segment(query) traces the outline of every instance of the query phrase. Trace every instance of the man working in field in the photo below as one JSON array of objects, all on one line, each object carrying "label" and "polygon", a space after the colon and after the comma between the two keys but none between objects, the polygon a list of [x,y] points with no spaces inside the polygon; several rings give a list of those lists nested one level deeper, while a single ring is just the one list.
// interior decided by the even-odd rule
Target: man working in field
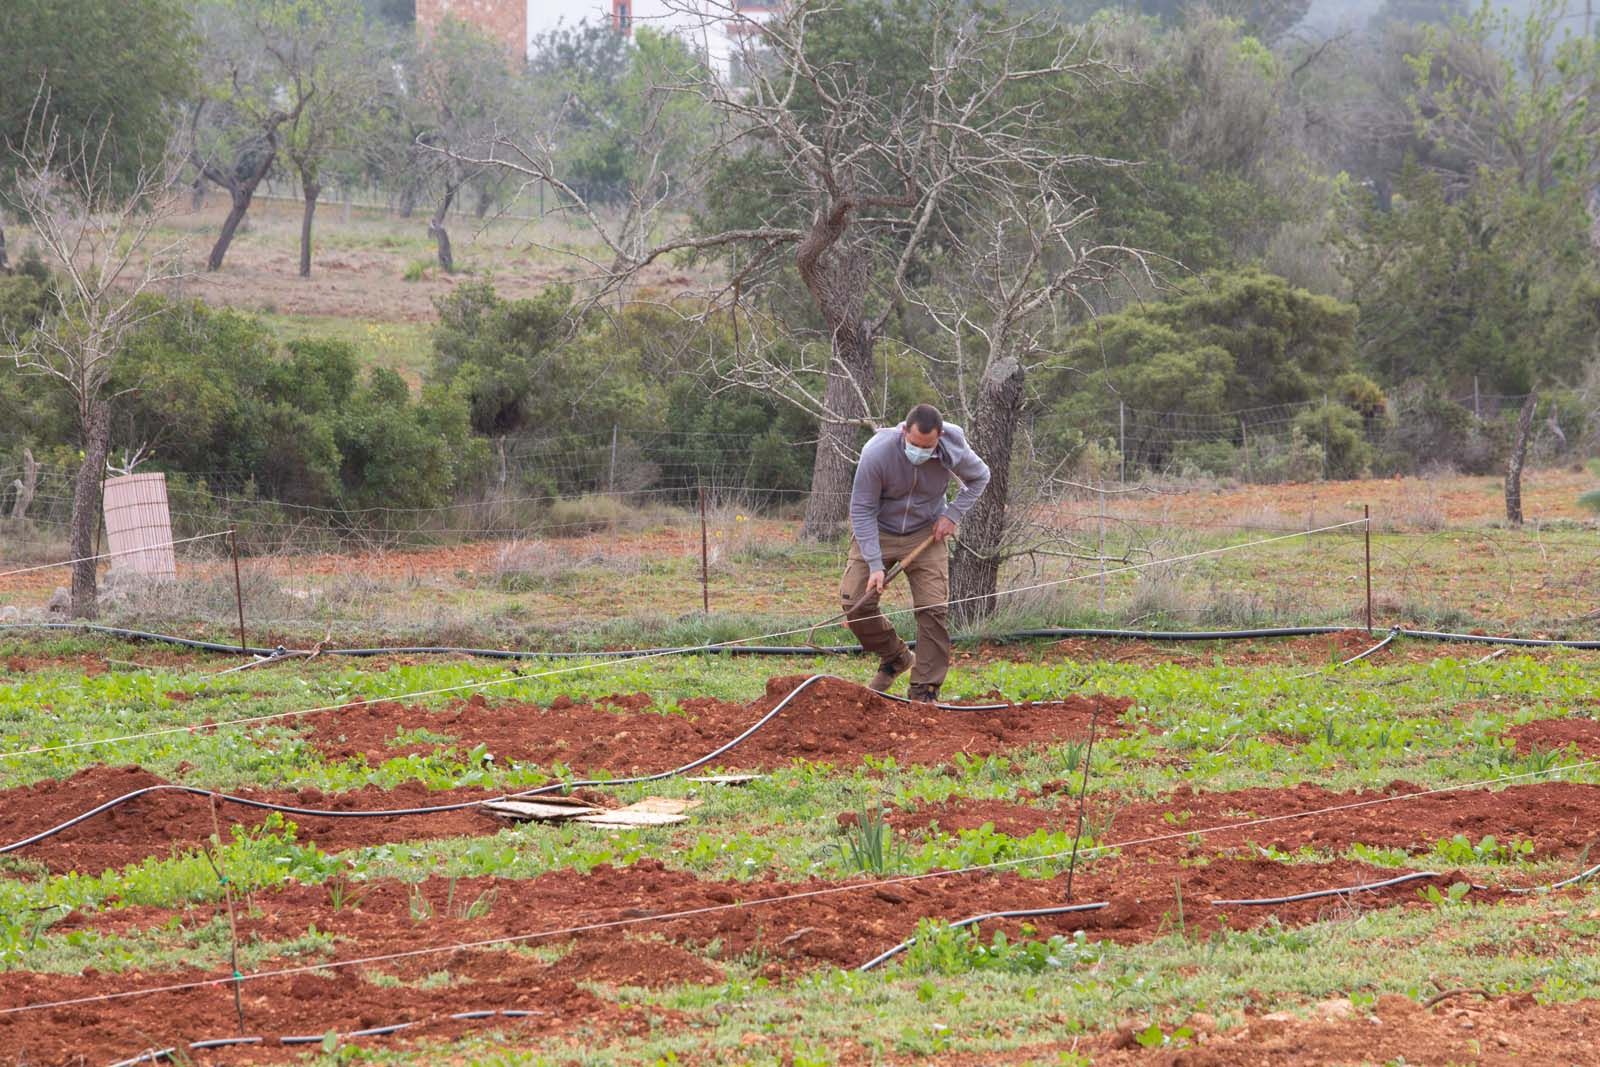
[{"label": "man working in field", "polygon": [[[936,701],[949,666],[947,540],[990,481],[990,470],[969,446],[960,427],[944,422],[936,407],[918,403],[899,427],[878,431],[863,448],[854,481],[850,506],[852,542],[840,590],[849,626],[865,650],[877,654],[882,662],[869,687],[884,693],[901,673],[911,670],[909,696],[915,700]],[[898,635],[891,621],[880,614],[879,597],[885,585],[886,568],[906,558],[931,535],[934,542],[904,568],[916,610],[917,648],[915,654]],[[947,503],[947,488],[953,478],[963,486],[954,500]],[[859,607],[854,606],[864,593],[871,593]]]}]

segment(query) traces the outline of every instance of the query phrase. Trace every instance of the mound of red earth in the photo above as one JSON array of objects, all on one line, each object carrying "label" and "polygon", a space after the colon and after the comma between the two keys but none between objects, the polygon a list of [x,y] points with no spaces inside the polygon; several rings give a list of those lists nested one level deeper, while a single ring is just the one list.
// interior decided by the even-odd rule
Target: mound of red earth
[{"label": "mound of red earth", "polygon": [[1506,735],[1515,743],[1517,753],[1526,754],[1536,749],[1548,752],[1566,749],[1570,745],[1586,758],[1600,758],[1600,720],[1574,717],[1536,721],[1512,728]]},{"label": "mound of red earth", "polygon": [[[1333,792],[1308,783],[1289,789],[1252,789],[1228,792],[1195,792],[1185,787],[1158,801],[1122,801],[1115,797],[1091,796],[1087,805],[1089,826],[1111,826],[1106,843],[1134,842],[1153,837],[1168,845],[1207,830],[1195,843],[1197,850],[1231,847],[1252,843],[1291,852],[1307,845],[1335,852],[1356,844],[1426,850],[1439,840],[1463,835],[1475,843],[1492,834],[1498,841],[1525,840],[1534,842],[1536,857],[1576,854],[1600,836],[1600,786],[1566,783],[1515,785],[1499,790],[1471,789],[1408,797],[1422,788],[1402,781],[1375,792]],[[1030,803],[961,800],[891,815],[890,823],[905,830],[937,826],[948,833],[991,824],[1000,832],[1023,837],[1041,828],[1072,832],[1077,826],[1076,804],[1066,795],[1056,800]],[[1253,822],[1236,829],[1211,829]]]},{"label": "mound of red earth", "polygon": [[[219,801],[214,822],[210,799],[177,790],[162,790],[131,800],[49,838],[8,855],[41,864],[54,873],[93,873],[156,856],[192,850],[211,839],[219,825],[224,840],[230,840],[232,826],[255,827],[270,818],[267,811]],[[64,780],[51,779],[0,792],[0,810],[6,813],[3,844],[24,839],[135,790],[169,783],[137,766],[91,768]],[[476,810],[465,810],[427,815],[356,818],[286,816],[296,827],[296,839],[331,851],[371,844],[495,833],[505,824]],[[322,810],[383,810],[481,801],[501,794],[475,789],[431,791],[416,783],[404,783],[393,789],[366,787],[334,794],[315,790],[229,790],[250,799]]]},{"label": "mound of red earth", "polygon": [[[459,751],[484,743],[498,759],[546,765],[559,762],[585,773],[637,774],[671,769],[729,742],[758,720],[806,678],[797,676],[770,679],[765,696],[750,706],[697,697],[680,702],[681,715],[644,712],[649,696],[614,697],[586,706],[560,697],[548,707],[516,703],[491,703],[480,694],[437,711],[389,702],[357,703],[304,718],[302,727],[319,750],[336,759],[362,755],[374,763],[406,752],[431,751],[433,746],[391,746],[398,732],[420,728],[453,737]],[[716,761],[725,768],[768,769],[799,759],[820,762],[857,762],[862,756],[892,757],[902,763],[938,763],[963,753],[974,757],[1021,746],[1061,742],[1086,737],[1090,718],[1097,715],[1101,729],[1116,733],[1129,700],[1102,696],[1071,697],[1059,703],[1018,703],[996,711],[955,711],[887,699],[849,681],[827,678],[811,685],[762,729]]]}]

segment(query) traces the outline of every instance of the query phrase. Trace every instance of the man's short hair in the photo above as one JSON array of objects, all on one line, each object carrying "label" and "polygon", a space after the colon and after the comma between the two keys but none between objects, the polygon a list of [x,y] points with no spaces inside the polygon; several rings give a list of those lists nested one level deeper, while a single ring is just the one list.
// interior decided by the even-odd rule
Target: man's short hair
[{"label": "man's short hair", "polygon": [[941,430],[943,425],[942,415],[933,405],[921,403],[912,407],[908,412],[905,419],[905,424],[916,428],[919,432],[927,433]]}]

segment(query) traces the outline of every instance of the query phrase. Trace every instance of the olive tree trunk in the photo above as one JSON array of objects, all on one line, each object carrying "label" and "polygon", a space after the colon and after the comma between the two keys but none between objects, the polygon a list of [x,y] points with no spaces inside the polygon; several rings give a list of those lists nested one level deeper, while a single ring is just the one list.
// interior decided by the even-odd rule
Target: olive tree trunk
[{"label": "olive tree trunk", "polygon": [[832,359],[823,397],[825,410],[844,417],[840,419],[824,419],[820,422],[811,483],[801,534],[803,540],[824,541],[839,535],[847,525],[850,493],[853,484],[855,441],[860,429],[860,419],[866,416],[861,403],[862,387],[873,378],[873,338],[859,330],[835,332]]},{"label": "olive tree trunk", "polygon": [[448,212],[457,192],[457,186],[451,185],[446,188],[445,193],[429,222],[428,233],[435,239],[437,246],[437,256],[440,267],[447,273],[454,273],[453,256],[450,239],[445,224]]},{"label": "olive tree trunk", "polygon": [[309,278],[311,273],[312,233],[314,215],[322,187],[316,179],[308,177],[302,179],[302,188],[304,204],[300,240],[299,276]]},{"label": "olive tree trunk", "polygon": [[1017,427],[1023,405],[1026,368],[1016,356],[1008,355],[989,363],[980,382],[973,426],[968,427],[969,443],[991,469],[989,486],[961,523],[950,575],[951,616],[960,624],[991,616],[996,608],[1000,567],[1004,559],[1011,471]]},{"label": "olive tree trunk", "polygon": [[1507,521],[1513,526],[1521,526],[1523,521],[1521,483],[1537,401],[1537,395],[1531,392],[1524,402],[1519,414],[1514,442],[1508,464],[1505,486],[1505,498]]}]

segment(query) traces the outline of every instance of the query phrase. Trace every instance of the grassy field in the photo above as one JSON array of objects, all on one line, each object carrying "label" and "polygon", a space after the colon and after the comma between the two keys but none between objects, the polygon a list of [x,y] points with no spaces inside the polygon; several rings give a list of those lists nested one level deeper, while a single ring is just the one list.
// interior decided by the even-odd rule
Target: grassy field
[{"label": "grassy field", "polygon": [[[605,791],[611,804],[652,796],[699,799],[684,827],[619,831],[532,825],[417,838],[408,823],[357,847],[225,804],[208,834],[204,806],[164,827],[124,816],[116,835],[149,855],[98,870],[93,842],[3,859],[0,1006],[37,1003],[92,966],[96,994],[231,974],[230,886],[243,974],[357,958],[393,942],[442,950],[414,967],[377,963],[324,982],[358,985],[379,1022],[418,1016],[406,997],[444,997],[464,1010],[498,1003],[487,970],[569,974],[595,1003],[534,1034],[512,1023],[404,1041],[330,1039],[320,1053],[253,1052],[251,1062],[516,1064],[984,1062],[1059,1064],[1145,1062],[1198,1043],[1232,1064],[1264,1048],[1263,1019],[1303,1041],[1334,1039],[1340,1026],[1417,1011],[1409,1030],[1456,1009],[1501,1019],[1511,1047],[1562,1054],[1547,1031],[1503,1018],[1520,1002],[1575,1023],[1597,980],[1600,899],[1586,887],[1513,900],[1496,889],[1558,880],[1587,865],[1587,827],[1564,834],[1574,804],[1600,810],[1592,742],[1524,743],[1549,723],[1594,729],[1595,655],[1554,651],[1494,658],[1409,642],[1344,668],[1347,646],[1319,640],[1185,648],[1175,664],[1146,646],[1102,645],[1091,655],[1043,644],[961,662],[946,689],[953,695],[1101,696],[1115,701],[1092,749],[1076,899],[1126,901],[1118,886],[1138,884],[1140,917],[1098,927],[1058,919],[985,925],[975,935],[924,923],[920,943],[876,973],[800,951],[814,936],[777,906],[716,938],[648,920],[677,899],[653,882],[677,875],[731,903],[822,886],[867,886],[829,906],[861,962],[919,929],[920,897],[881,916],[854,907],[886,878],[957,882],[989,911],[1061,898],[1087,741],[1080,728],[1052,742],[901,762],[888,737],[865,738],[859,759],[767,761],[757,782],[737,790],[670,781]],[[139,766],[156,779],[234,790],[290,790],[323,804],[416,790],[506,790],[608,768],[513,757],[494,734],[462,732],[462,695],[535,709],[640,692],[648,707],[597,704],[594,714],[639,733],[643,719],[696,717],[696,698],[757,702],[769,677],[841,669],[823,657],[752,662],[703,657],[520,668],[447,660],[295,663],[221,676],[225,661],[79,639],[9,640],[0,645],[0,777],[18,832],[46,813],[65,819],[87,798],[72,785],[109,767]],[[1358,868],[1363,879],[1427,868],[1443,878],[1270,917],[1209,906],[1211,878],[1271,891],[1344,885]],[[186,726],[400,699],[393,755],[330,756],[328,723],[292,717],[190,733]],[[1213,832],[1264,811],[1308,811],[1397,792],[1494,782],[1494,789],[1391,804],[1382,826],[1324,811],[1260,830]],[[666,952],[683,979],[609,980],[596,943],[628,954]],[[589,871],[593,897],[575,912],[536,910],[557,879]],[[447,945],[621,919],[627,925],[575,937],[540,937],[462,952]],[[246,985],[246,1031],[270,1031],[276,989]],[[50,1040],[38,1017],[0,1015],[11,1048]],[[160,1024],[160,996],[138,1009],[153,1040],[218,1036]],[[354,1029],[305,1002],[303,1031]],[[1416,1005],[1457,987],[1483,991],[1424,1013]],[[129,1033],[128,1006],[107,1005],[106,1033]],[[1426,1041],[1408,1046],[1403,1063],[1444,1063]],[[1400,1062],[1353,1043],[1344,1062]],[[22,802],[59,778],[52,807]],[[198,993],[231,1014],[228,989]],[[639,872],[643,888],[617,889],[622,872]],[[935,874],[998,863],[1003,873]],[[746,768],[736,750],[718,764]]]}]

